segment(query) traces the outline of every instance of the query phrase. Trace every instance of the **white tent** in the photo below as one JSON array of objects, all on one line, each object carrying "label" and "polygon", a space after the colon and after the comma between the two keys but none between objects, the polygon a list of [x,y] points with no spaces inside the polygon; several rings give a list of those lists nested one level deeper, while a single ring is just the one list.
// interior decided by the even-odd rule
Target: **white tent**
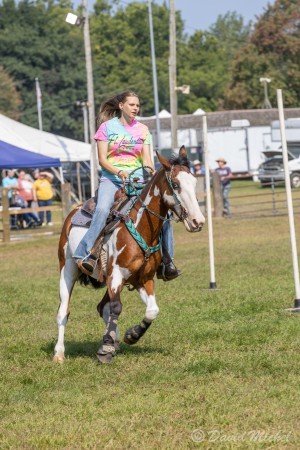
[{"label": "white tent", "polygon": [[70,139],[36,129],[20,123],[0,114],[0,141],[2,141],[20,148],[54,158],[58,158],[62,162],[68,162],[85,161],[90,160],[91,145],[83,142]]},{"label": "white tent", "polygon": [[[160,111],[158,115],[159,118],[170,118],[171,116],[171,114],[166,110],[164,109]],[[153,116],[144,117],[140,117],[137,119],[144,119],[142,118],[147,119],[156,118],[156,115],[151,115]]]},{"label": "white tent", "polygon": [[192,114],[195,115],[204,115],[206,114],[204,110],[200,108],[199,108]]}]

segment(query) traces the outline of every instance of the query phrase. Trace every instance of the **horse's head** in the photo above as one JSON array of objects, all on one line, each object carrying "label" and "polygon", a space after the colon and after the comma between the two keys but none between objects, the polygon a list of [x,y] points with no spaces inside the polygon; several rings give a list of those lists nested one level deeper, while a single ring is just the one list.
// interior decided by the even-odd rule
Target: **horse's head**
[{"label": "horse's head", "polygon": [[189,163],[184,145],[180,149],[178,158],[174,159],[173,161],[169,161],[162,156],[157,154],[158,159],[162,165],[165,172],[166,182],[164,192],[162,192],[162,196],[165,203],[178,217],[184,224],[188,232],[193,232],[200,231],[205,223],[205,219],[200,209],[196,195],[196,179],[189,170]]}]

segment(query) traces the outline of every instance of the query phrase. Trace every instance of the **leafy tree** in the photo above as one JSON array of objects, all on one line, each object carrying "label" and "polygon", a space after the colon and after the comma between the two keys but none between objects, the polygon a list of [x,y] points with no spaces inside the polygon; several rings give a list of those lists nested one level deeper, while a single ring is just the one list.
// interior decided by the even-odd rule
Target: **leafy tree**
[{"label": "leafy tree", "polygon": [[[154,107],[152,73],[152,65],[150,49],[150,39],[148,9],[146,4],[138,2],[127,5],[125,9],[121,6],[114,12],[108,10],[103,0],[96,3],[95,8],[96,13],[91,22],[91,29],[94,57],[95,86],[96,103],[100,104],[107,96],[128,89],[136,91],[140,97],[142,104],[142,115],[154,114]],[[159,91],[161,107],[165,107],[166,95],[168,91],[168,78],[166,79],[165,74],[168,61],[168,10],[166,5],[160,6],[153,4],[153,27],[155,31],[155,44]]]},{"label": "leafy tree", "polygon": [[77,121],[81,114],[74,106],[76,100],[85,99],[86,91],[83,38],[80,30],[65,23],[65,16],[72,6],[69,2],[62,0],[57,5],[52,1],[43,1],[39,0],[35,3],[25,0],[16,4],[11,0],[4,0],[0,8],[0,51],[2,63],[6,70],[14,79],[22,98],[21,111],[21,121],[32,126],[38,127],[35,87],[35,78],[39,77],[43,98],[43,125],[45,130],[72,137],[81,138],[84,132],[78,126]]},{"label": "leafy tree", "polygon": [[244,20],[242,16],[238,14],[234,11],[235,12],[228,12],[223,16],[218,14],[217,20],[209,29],[209,33],[217,38],[224,50],[224,55],[226,58],[228,63],[230,64],[231,60],[238,49],[246,43],[250,35],[251,31],[252,23],[244,24]]},{"label": "leafy tree", "polygon": [[0,68],[0,113],[1,113],[13,119],[17,120],[19,117],[18,109],[21,102],[20,95],[17,90],[15,84],[9,75],[5,71],[2,66]]},{"label": "leafy tree", "polygon": [[223,16],[219,15],[215,24],[211,26],[208,32],[196,31],[189,39],[187,43],[182,43],[179,52],[179,77],[180,84],[189,84],[192,92],[188,95],[179,94],[178,99],[179,107],[179,111],[183,113],[187,113],[195,111],[199,107],[207,111],[213,111],[223,107],[224,96],[224,92],[230,80],[230,74],[233,55],[245,42],[248,39],[251,27],[251,23],[245,25],[242,17],[235,12],[228,12]]},{"label": "leafy tree", "polygon": [[263,101],[263,88],[258,78],[262,77],[271,78],[272,82],[270,86],[270,100],[272,104],[276,105],[276,88],[283,88],[286,107],[295,107],[299,105],[300,95],[300,12],[298,0],[276,0],[274,5],[269,5],[256,24],[251,37],[251,42],[245,45],[238,54],[235,59],[232,74],[232,80],[226,94],[225,106],[229,108],[261,108]]},{"label": "leafy tree", "polygon": [[224,70],[224,52],[221,44],[215,37],[203,32],[198,31],[191,36],[187,44],[181,44],[178,49],[178,85],[187,84],[191,86],[191,92],[189,95],[179,94],[178,97],[179,112],[184,113],[190,113],[194,111],[199,107],[207,111],[217,110],[218,100],[222,94],[226,80],[222,81]]},{"label": "leafy tree", "polygon": [[[259,77],[266,76],[272,78],[272,86],[285,88],[285,104],[295,106],[299,100],[300,83],[299,56],[299,0],[276,0],[275,5],[269,5],[251,33],[251,24],[245,24],[240,16],[234,12],[220,16],[208,31],[197,31],[189,37],[184,32],[184,25],[180,13],[176,12],[177,48],[177,85],[189,84],[192,88],[189,95],[178,94],[178,113],[191,113],[200,107],[209,112],[221,108],[246,108],[261,107],[263,97]],[[76,100],[84,101],[87,97],[83,29],[65,23],[66,14],[73,8],[70,0],[3,0],[0,6],[0,50],[2,70],[0,70],[0,110],[12,117],[20,117],[21,122],[38,127],[35,85],[35,77],[39,78],[43,99],[43,126],[45,130],[78,139],[83,139],[83,123],[81,110],[75,106]],[[96,110],[102,101],[120,91],[130,89],[138,93],[142,102],[142,115],[154,114],[154,106],[148,8],[145,2],[138,1],[128,4],[120,0],[96,0],[93,11],[90,15],[90,25]],[[169,109],[169,12],[166,3],[159,5],[153,2],[152,7],[160,108]],[[274,102],[274,91],[270,97]],[[82,15],[79,7],[77,15]]]}]

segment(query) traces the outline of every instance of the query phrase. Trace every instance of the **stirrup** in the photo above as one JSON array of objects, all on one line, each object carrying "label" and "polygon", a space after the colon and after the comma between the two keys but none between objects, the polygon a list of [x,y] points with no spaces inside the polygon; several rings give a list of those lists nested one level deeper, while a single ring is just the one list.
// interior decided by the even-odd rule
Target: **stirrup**
[{"label": "stirrup", "polygon": [[78,261],[77,264],[78,268],[85,274],[89,276],[92,275],[97,265],[97,257],[96,259],[93,255],[89,255],[89,256],[83,259]]},{"label": "stirrup", "polygon": [[161,263],[157,270],[156,275],[158,279],[163,279],[163,281],[170,281],[176,278],[182,274],[182,272],[178,269],[177,269],[172,260],[167,264]]}]

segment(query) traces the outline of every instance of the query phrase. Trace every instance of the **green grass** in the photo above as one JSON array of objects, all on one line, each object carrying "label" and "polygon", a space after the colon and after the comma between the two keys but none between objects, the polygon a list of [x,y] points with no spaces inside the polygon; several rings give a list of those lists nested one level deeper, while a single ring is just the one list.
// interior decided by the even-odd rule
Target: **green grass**
[{"label": "green grass", "polygon": [[[0,293],[1,303],[1,326],[0,449],[158,449],[215,448],[226,449],[279,448],[298,449],[300,445],[298,412],[300,399],[299,382],[300,355],[299,351],[300,315],[287,313],[284,309],[294,305],[294,290],[288,221],[286,217],[245,220],[214,220],[216,278],[218,290],[208,290],[210,280],[207,227],[196,235],[188,234],[181,225],[175,225],[176,263],[185,272],[180,278],[169,283],[158,282],[156,291],[160,314],[140,343],[132,347],[122,344],[121,351],[110,366],[100,366],[95,357],[104,329],[97,315],[96,306],[103,292],[77,286],[72,298],[70,319],[66,331],[66,361],[61,365],[52,364],[52,355],[57,336],[56,317],[58,290],[57,236],[1,246],[2,259]],[[122,336],[126,329],[143,319],[144,307],[137,293],[123,290],[123,311],[119,322]],[[191,435],[194,430],[202,430],[205,434],[204,442],[194,442]],[[295,226],[299,235],[300,222],[297,216]]]}]

